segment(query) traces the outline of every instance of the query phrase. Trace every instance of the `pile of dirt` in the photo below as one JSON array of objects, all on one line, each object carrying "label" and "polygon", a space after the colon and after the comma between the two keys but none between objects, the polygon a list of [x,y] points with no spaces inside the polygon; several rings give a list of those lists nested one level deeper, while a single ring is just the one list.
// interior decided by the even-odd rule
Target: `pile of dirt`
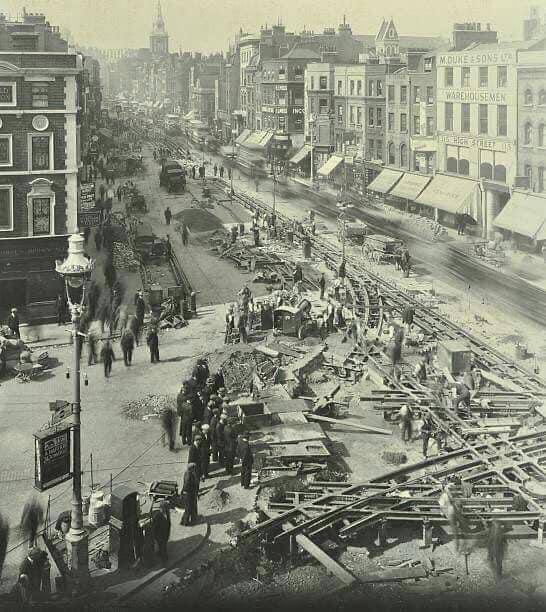
[{"label": "pile of dirt", "polygon": [[206,506],[209,510],[218,512],[222,511],[229,502],[230,498],[230,494],[225,490],[215,487],[210,493],[207,497]]},{"label": "pile of dirt", "polygon": [[175,406],[175,399],[173,395],[157,395],[151,394],[141,398],[127,402],[121,406],[121,413],[125,418],[133,420],[141,420],[145,421],[151,418],[155,418],[165,411],[171,409]]},{"label": "pile of dirt", "polygon": [[407,457],[406,453],[402,452],[394,451],[389,451],[387,450],[382,453],[381,457],[387,464],[398,465],[405,464],[407,461]]},{"label": "pile of dirt", "polygon": [[174,218],[178,221],[186,224],[190,232],[196,233],[214,231],[220,229],[223,225],[219,218],[215,215],[206,210],[200,208],[198,209],[187,209],[175,214]]}]

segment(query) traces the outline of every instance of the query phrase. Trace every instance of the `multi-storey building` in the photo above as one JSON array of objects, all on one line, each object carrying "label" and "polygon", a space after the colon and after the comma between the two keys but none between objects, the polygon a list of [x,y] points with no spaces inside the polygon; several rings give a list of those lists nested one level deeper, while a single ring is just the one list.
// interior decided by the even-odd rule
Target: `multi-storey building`
[{"label": "multi-storey building", "polygon": [[228,51],[225,64],[222,64],[220,74],[215,84],[216,130],[217,133],[223,143],[230,143],[234,136],[238,135],[237,124],[233,121],[235,117],[233,114],[238,108],[239,92],[239,80],[240,76],[239,63],[239,53],[236,47]]},{"label": "multi-storey building", "polygon": [[518,109],[515,129],[517,137],[517,175],[510,199],[493,221],[494,228],[513,237],[520,246],[535,247],[545,244],[546,238],[546,39],[529,41],[529,49],[518,51],[517,76],[517,103]]},{"label": "multi-storey building", "polygon": [[50,26],[43,15],[25,14],[22,21],[10,21],[0,16],[0,307],[21,306],[54,299],[60,287],[55,273],[55,259],[63,256],[67,246],[66,236],[78,230],[78,174],[80,163],[79,138],[79,108],[81,104],[80,78],[82,71],[82,56],[68,51],[67,43],[61,39],[57,28]]}]

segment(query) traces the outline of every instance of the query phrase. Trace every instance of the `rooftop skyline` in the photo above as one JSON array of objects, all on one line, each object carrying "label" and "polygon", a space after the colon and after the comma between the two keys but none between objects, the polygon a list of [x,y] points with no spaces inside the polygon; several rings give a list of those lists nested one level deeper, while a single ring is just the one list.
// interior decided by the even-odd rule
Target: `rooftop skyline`
[{"label": "rooftop skyline", "polygon": [[[522,20],[528,15],[530,7],[537,4],[536,0],[523,0],[515,4],[510,0],[463,0],[456,3],[451,0],[438,0],[434,4],[427,0],[414,0],[409,4],[402,0],[391,0],[375,4],[346,0],[334,3],[323,0],[262,0],[259,4],[252,0],[161,0],[162,12],[170,39],[170,51],[201,51],[207,53],[225,50],[240,28],[247,32],[257,32],[262,25],[273,25],[280,19],[289,31],[299,32],[304,29],[322,32],[325,27],[337,27],[345,14],[354,34],[376,34],[383,18],[393,17],[400,35],[441,36],[448,39],[454,22],[477,21],[491,24],[499,33],[501,40],[522,39]],[[148,46],[148,39],[157,10],[157,0],[69,0],[4,0],[1,10],[13,18],[25,11],[44,13],[51,24],[68,30],[79,45],[106,48],[140,48]]]}]

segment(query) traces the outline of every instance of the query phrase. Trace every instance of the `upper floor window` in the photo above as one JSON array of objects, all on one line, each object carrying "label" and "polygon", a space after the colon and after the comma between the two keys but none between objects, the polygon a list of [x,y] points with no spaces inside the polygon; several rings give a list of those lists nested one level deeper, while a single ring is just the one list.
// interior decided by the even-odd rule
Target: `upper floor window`
[{"label": "upper floor window", "polygon": [[400,103],[402,104],[406,104],[407,102],[407,85],[406,87],[405,85],[400,87]]},{"label": "upper floor window", "polygon": [[470,67],[462,67],[461,70],[461,86],[464,87],[470,87]]},{"label": "upper floor window", "polygon": [[498,66],[497,69],[497,87],[502,88],[506,87],[507,85],[507,66]]},{"label": "upper floor window", "polygon": [[538,101],[539,105],[546,105],[546,89],[545,91],[544,89],[539,92],[539,99]]},{"label": "upper floor window", "polygon": [[362,82],[363,81],[359,80],[357,82],[357,95],[360,96],[362,95]]},{"label": "upper floor window", "polygon": [[445,121],[444,128],[447,131],[453,131],[453,103],[449,102],[445,103],[444,117]]},{"label": "upper floor window", "polygon": [[524,93],[524,104],[527,105],[532,105],[533,101],[533,95],[531,90],[530,89],[526,89]]},{"label": "upper floor window", "polygon": [[340,80],[338,80],[337,85],[337,94],[340,95],[342,94],[342,81]]},{"label": "upper floor window", "polygon": [[488,86],[488,73],[489,69],[488,66],[481,66],[479,69],[479,87],[482,88],[487,88]]},{"label": "upper floor window", "polygon": [[427,86],[427,103],[428,105],[432,105],[434,102],[434,87],[432,86]]},{"label": "upper floor window", "polygon": [[352,80],[350,82],[350,94],[352,97],[355,93],[355,82],[356,81]]},{"label": "upper floor window", "polygon": [[0,185],[0,231],[13,231],[13,189],[13,185]]},{"label": "upper floor window", "polygon": [[444,79],[444,86],[449,87],[453,86],[454,82],[453,75],[453,67],[447,67],[445,68]]},{"label": "upper floor window", "polygon": [[507,105],[497,105],[497,136],[507,136]]},{"label": "upper floor window", "polygon": [[47,83],[32,83],[32,106],[36,108],[47,108],[49,100],[49,87]]},{"label": "upper floor window", "polygon": [[432,136],[434,133],[434,117],[427,116],[426,121],[426,136]]},{"label": "upper floor window", "polygon": [[52,169],[52,138],[51,134],[39,134],[41,135],[30,134],[30,170],[35,171],[49,170]]},{"label": "upper floor window", "polygon": [[388,101],[394,101],[395,97],[395,89],[394,85],[388,85]]},{"label": "upper floor window", "polygon": [[383,94],[383,85],[382,81],[378,80],[376,84],[377,97],[378,96],[382,96]]},{"label": "upper floor window", "polygon": [[12,151],[12,135],[4,134],[0,134],[0,167],[7,167],[12,166],[13,162]]},{"label": "upper floor window", "polygon": [[529,122],[525,124],[524,129],[524,144],[527,145],[531,145],[532,143],[532,126]]},{"label": "upper floor window", "polygon": [[0,82],[0,106],[16,106],[17,102],[16,95],[16,84],[13,82]]},{"label": "upper floor window", "polygon": [[373,127],[374,125],[374,110],[373,108],[369,108],[368,126]]},{"label": "upper floor window", "polygon": [[431,57],[426,57],[424,60],[424,72],[430,72],[432,71],[433,63],[433,58]]},{"label": "upper floor window", "polygon": [[321,76],[319,79],[319,87],[324,90],[327,89],[327,77],[325,76]]},{"label": "upper floor window", "polygon": [[405,113],[401,113],[403,114],[400,114],[400,131],[402,132],[406,132],[407,130],[407,116]]},{"label": "upper floor window", "polygon": [[388,116],[388,130],[394,130],[394,113],[389,113]]},{"label": "upper floor window", "polygon": [[488,104],[479,104],[479,134],[488,134]]},{"label": "upper floor window", "polygon": [[381,127],[382,125],[382,110],[381,108],[377,108],[376,113],[376,123],[377,127]]},{"label": "upper floor window", "polygon": [[545,124],[540,124],[538,130],[538,146],[543,147],[545,144]]},{"label": "upper floor window", "polygon": [[368,96],[374,96],[375,94],[375,85],[374,81],[370,80],[368,83]]},{"label": "upper floor window", "polygon": [[414,103],[420,103],[421,99],[421,95],[420,94],[421,90],[420,86],[416,86],[418,85],[414,86]]},{"label": "upper floor window", "polygon": [[312,75],[310,78],[310,89],[313,90],[314,90],[314,78]]}]

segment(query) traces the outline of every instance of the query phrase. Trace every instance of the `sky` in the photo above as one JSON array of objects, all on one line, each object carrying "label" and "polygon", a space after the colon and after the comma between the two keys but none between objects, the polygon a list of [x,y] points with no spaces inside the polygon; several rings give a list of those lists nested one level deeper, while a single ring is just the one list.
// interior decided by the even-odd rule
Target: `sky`
[{"label": "sky", "polygon": [[[247,32],[257,32],[261,25],[276,23],[280,19],[289,31],[300,32],[304,27],[319,33],[326,27],[337,27],[345,14],[354,34],[374,34],[378,31],[382,18],[394,18],[399,35],[437,35],[448,38],[453,23],[471,21],[489,23],[499,31],[500,38],[517,40],[522,38],[522,21],[529,13],[530,5],[544,5],[544,0],[386,0],[380,2],[368,0],[160,0],[170,39],[170,50],[212,52],[226,50],[231,39],[241,26]],[[157,0],[0,0],[0,10],[14,17],[25,8],[29,12],[43,12],[51,24],[68,29],[78,45],[108,48],[132,48],[147,47],[151,24],[157,10]]]}]

